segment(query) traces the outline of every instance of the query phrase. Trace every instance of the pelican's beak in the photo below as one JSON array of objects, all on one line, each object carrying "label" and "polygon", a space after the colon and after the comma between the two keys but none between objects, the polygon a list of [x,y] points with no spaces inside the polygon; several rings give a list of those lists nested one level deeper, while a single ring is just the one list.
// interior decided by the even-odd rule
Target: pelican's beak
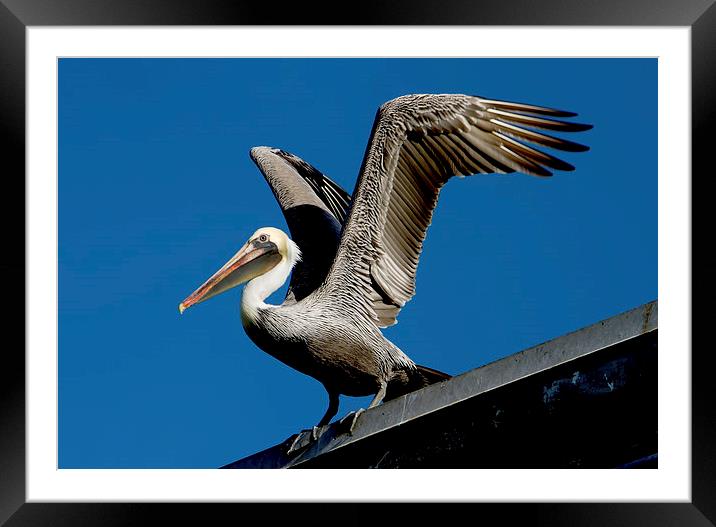
[{"label": "pelican's beak", "polygon": [[255,240],[247,243],[220,269],[194,292],[179,305],[180,313],[195,304],[199,303],[261,275],[273,268],[282,258],[276,245],[270,241],[264,242]]}]

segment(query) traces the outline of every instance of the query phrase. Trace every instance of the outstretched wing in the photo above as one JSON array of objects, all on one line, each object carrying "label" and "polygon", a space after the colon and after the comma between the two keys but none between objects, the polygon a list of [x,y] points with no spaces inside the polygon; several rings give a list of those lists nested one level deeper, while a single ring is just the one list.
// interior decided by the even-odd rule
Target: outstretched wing
[{"label": "outstretched wing", "polygon": [[310,294],[323,282],[334,259],[340,238],[340,233],[350,201],[350,195],[337,184],[328,178],[315,168],[298,157],[282,150],[266,147],[251,148],[250,155],[265,177],[281,208],[293,239],[298,245],[302,253],[302,260],[294,268],[286,298],[288,302],[300,300]]},{"label": "outstretched wing", "polygon": [[573,170],[573,166],[538,149],[534,144],[570,152],[586,151],[588,147],[536,131],[574,132],[588,130],[591,126],[554,119],[572,117],[577,114],[542,107],[463,95],[407,95],[386,103],[378,111],[334,264],[320,293],[334,300],[357,306],[359,311],[381,327],[394,324],[399,311],[415,292],[415,276],[424,239],[442,186],[451,176],[484,173],[506,173],[515,171],[543,177],[552,175],[549,169]]}]

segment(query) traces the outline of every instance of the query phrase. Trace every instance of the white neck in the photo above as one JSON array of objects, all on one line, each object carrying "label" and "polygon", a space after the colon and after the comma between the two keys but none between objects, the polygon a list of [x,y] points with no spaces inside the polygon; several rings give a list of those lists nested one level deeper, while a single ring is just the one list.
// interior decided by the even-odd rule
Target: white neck
[{"label": "white neck", "polygon": [[296,263],[300,260],[300,251],[293,241],[288,240],[288,251],[278,264],[267,272],[249,281],[244,288],[241,300],[241,313],[242,321],[245,325],[255,320],[259,310],[276,307],[265,303],[264,300],[281,287],[286,281]]}]

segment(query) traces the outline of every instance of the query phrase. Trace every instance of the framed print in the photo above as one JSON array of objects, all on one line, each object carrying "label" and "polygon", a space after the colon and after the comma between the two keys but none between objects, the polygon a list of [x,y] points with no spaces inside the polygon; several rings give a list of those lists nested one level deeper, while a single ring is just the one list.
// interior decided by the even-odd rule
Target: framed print
[{"label": "framed print", "polygon": [[[713,412],[706,354],[691,344],[691,327],[702,313],[691,305],[691,173],[707,173],[705,136],[713,111],[715,10],[708,2],[664,6],[658,12],[630,4],[617,11],[570,8],[559,14],[505,4],[478,11],[455,2],[454,9],[399,11],[397,3],[378,17],[368,8],[349,21],[322,20],[323,28],[288,10],[269,20],[243,7],[178,5],[169,13],[159,3],[120,9],[73,1],[61,11],[52,4],[6,1],[1,7],[4,74],[3,121],[10,132],[9,155],[16,161],[10,189],[26,196],[25,235],[5,264],[8,275],[25,277],[26,312],[7,301],[7,327],[23,325],[25,347],[12,346],[3,392],[2,517],[9,525],[125,523],[177,514],[179,502],[313,502],[310,514],[323,516],[322,502],[353,502],[345,512],[361,524],[375,514],[372,502],[471,502],[491,516],[549,524],[710,524],[714,518]],[[275,142],[291,147],[291,122],[317,118],[294,148],[317,158],[344,188],[354,182],[339,173],[359,164],[373,119],[356,128],[346,127],[390,94],[475,92],[472,85],[460,91],[460,77],[484,71],[484,97],[509,98],[540,91],[551,103],[607,130],[605,116],[614,111],[613,136],[628,128],[619,158],[599,158],[617,147],[595,141],[602,151],[567,158],[579,170],[604,170],[605,186],[621,184],[608,170],[612,162],[654,176],[621,183],[624,199],[595,185],[589,203],[567,188],[560,213],[577,225],[581,214],[594,218],[601,213],[614,234],[604,246],[602,268],[658,259],[658,299],[662,309],[658,379],[658,467],[640,470],[487,468],[381,471],[346,470],[282,471],[218,471],[214,469],[273,445],[317,420],[326,396],[318,392],[303,400],[287,368],[278,393],[263,379],[275,372],[225,352],[234,342],[218,335],[223,316],[234,334],[239,330],[235,302],[218,300],[202,314],[179,317],[175,306],[201,282],[221,239],[241,240],[262,224],[281,226],[279,212],[247,157],[248,147]],[[561,278],[579,293],[553,301],[552,309],[572,313],[562,329],[537,317],[520,327],[526,342],[509,341],[507,321],[502,346],[515,352],[646,302],[657,277],[656,260],[620,284],[602,284],[589,269]],[[577,306],[594,305],[609,286],[618,294],[633,290],[636,303],[580,317]],[[598,235],[579,225],[585,239],[570,247],[598,264]],[[350,156],[316,130],[350,145],[355,159],[342,166],[320,152]],[[445,191],[453,207],[468,207],[478,192]],[[202,348],[223,371],[213,372],[186,350]],[[231,392],[232,366],[245,371],[244,388]],[[533,225],[525,225],[542,251],[550,241]],[[503,249],[503,263],[530,258],[516,249]],[[282,398],[294,398],[296,415],[282,417]],[[248,204],[256,191],[256,207],[236,212],[238,191]],[[7,283],[7,299],[19,297],[20,279]],[[513,206],[532,207],[527,186]],[[492,303],[496,318],[508,320],[508,307]],[[463,373],[470,363],[453,362],[449,373]],[[175,364],[185,365],[200,382],[195,384]],[[21,213],[5,208],[7,226]],[[420,350],[421,339],[398,333]],[[430,321],[408,323],[415,334]],[[562,240],[577,239],[566,225]],[[346,97],[358,111],[344,110]],[[486,356],[474,367],[500,358]],[[645,116],[629,122],[629,111]],[[224,430],[226,442],[211,440]],[[293,108],[277,111],[278,100]],[[440,344],[425,337],[426,349]],[[527,73],[523,86],[515,69]],[[173,303],[179,283],[187,285]]]}]

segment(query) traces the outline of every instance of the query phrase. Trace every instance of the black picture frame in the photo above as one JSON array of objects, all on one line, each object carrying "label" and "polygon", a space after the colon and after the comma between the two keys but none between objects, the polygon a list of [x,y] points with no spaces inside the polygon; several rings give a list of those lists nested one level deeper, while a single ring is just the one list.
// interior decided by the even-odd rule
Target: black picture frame
[{"label": "black picture frame", "polygon": [[[366,2],[329,8],[297,2],[268,9],[260,3],[200,0],[147,1],[77,0],[0,0],[0,125],[4,131],[3,205],[0,210],[4,232],[4,253],[0,264],[4,281],[3,322],[4,334],[0,388],[0,524],[11,526],[34,525],[117,525],[172,522],[174,518],[207,525],[214,514],[236,514],[237,506],[244,507],[234,521],[247,521],[264,511],[253,505],[25,503],[25,401],[24,350],[24,298],[25,234],[16,227],[25,211],[11,205],[24,203],[25,143],[25,31],[28,26],[131,25],[451,25],[690,26],[692,39],[692,174],[692,195],[708,199],[706,190],[695,193],[713,174],[707,142],[716,114],[716,7],[711,0],[586,0],[567,2],[560,0],[494,0],[473,3],[467,0]],[[711,378],[712,351],[692,344],[692,499],[690,503],[588,503],[476,504],[445,514],[445,507],[401,506],[401,522],[447,522],[464,517],[485,524],[527,522],[538,525],[652,525],[707,526],[716,524],[716,414],[714,407],[716,385]],[[376,504],[351,504],[336,507],[319,504],[269,508],[270,521],[280,521],[364,525],[386,515]],[[702,297],[713,291],[713,258],[706,243],[692,248],[692,257],[700,252],[707,265],[704,271],[692,271]],[[692,307],[692,335],[704,334],[709,309]],[[693,233],[708,229],[709,219],[692,207]]]}]

